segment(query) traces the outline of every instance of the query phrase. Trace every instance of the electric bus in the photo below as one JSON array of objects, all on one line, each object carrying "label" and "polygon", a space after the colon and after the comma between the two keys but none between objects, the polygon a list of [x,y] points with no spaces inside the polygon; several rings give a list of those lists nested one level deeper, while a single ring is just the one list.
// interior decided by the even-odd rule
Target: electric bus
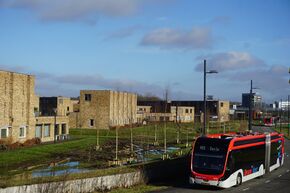
[{"label": "electric bus", "polygon": [[[247,181],[265,174],[266,170],[270,172],[283,165],[284,159],[284,135],[274,132],[269,134],[255,133],[238,133],[216,134],[198,137],[193,144],[190,167],[191,171],[189,180],[190,184],[197,184],[221,187],[222,188],[228,188],[233,186],[237,186]],[[266,137],[268,137],[268,142],[266,141]]]}]

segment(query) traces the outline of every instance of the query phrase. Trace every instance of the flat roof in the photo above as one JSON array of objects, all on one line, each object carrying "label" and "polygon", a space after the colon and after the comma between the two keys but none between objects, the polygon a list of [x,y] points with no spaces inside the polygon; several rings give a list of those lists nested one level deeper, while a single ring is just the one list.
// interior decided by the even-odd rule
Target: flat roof
[{"label": "flat roof", "polygon": [[12,73],[17,74],[29,76],[35,76],[35,75],[18,72],[15,72],[7,70],[4,70],[0,69],[0,72]]}]

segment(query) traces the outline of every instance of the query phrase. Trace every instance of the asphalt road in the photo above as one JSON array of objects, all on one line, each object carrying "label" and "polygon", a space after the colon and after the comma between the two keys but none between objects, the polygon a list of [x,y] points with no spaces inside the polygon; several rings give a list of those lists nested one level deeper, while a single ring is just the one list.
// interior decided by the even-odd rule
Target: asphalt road
[{"label": "asphalt road", "polygon": [[[189,185],[186,180],[177,179],[171,182],[167,182],[163,184],[156,184],[159,185],[168,186],[168,188],[164,190],[160,191],[155,191],[151,193],[192,193],[190,192],[199,193],[197,192],[204,193],[211,193],[214,191],[222,193],[226,192],[230,192],[257,193],[273,192],[278,193],[286,193],[290,192],[290,155],[289,157],[290,151],[290,141],[286,139],[285,142],[285,153],[286,153],[284,165],[276,170],[270,173],[265,175],[261,178],[257,178],[244,183],[238,187],[234,187],[226,189],[221,189],[213,187],[207,187],[195,185]],[[253,127],[253,131],[265,132],[266,131],[271,131],[271,129],[267,127]]]}]

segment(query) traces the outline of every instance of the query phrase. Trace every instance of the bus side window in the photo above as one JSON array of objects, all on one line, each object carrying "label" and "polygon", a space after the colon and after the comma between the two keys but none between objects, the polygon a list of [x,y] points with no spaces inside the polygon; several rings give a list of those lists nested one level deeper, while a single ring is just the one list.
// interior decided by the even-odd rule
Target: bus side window
[{"label": "bus side window", "polygon": [[233,172],[234,168],[234,164],[235,160],[233,154],[233,152],[230,152],[228,158],[227,164],[226,167],[226,171],[231,172]]}]

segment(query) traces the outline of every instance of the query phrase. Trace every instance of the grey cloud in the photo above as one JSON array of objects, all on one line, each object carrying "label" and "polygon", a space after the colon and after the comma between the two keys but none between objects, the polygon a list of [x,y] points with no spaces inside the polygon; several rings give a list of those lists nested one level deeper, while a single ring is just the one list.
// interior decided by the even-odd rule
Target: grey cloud
[{"label": "grey cloud", "polygon": [[154,93],[159,92],[162,88],[157,85],[131,80],[110,79],[102,77],[101,75],[66,75],[64,76],[60,76],[55,78],[55,80],[58,84],[62,84],[77,85],[82,88],[87,87],[102,89],[110,89],[135,92],[141,93],[148,92]]},{"label": "grey cloud", "polygon": [[166,49],[176,48],[179,49],[198,49],[209,48],[212,46],[213,40],[212,34],[210,29],[209,28],[201,27],[194,27],[190,30],[181,30],[169,28],[164,28],[156,29],[146,34],[143,38],[141,42],[141,45],[146,46],[154,46]]},{"label": "grey cloud", "polygon": [[141,1],[137,0],[81,0],[44,0],[9,0],[5,1],[0,1],[0,7],[21,8],[29,10],[34,12],[43,20],[49,20],[47,21],[56,20],[66,21],[85,20],[90,20],[91,22],[91,17],[96,15],[117,16],[126,16],[136,12],[137,11]]},{"label": "grey cloud", "polygon": [[272,96],[271,98],[275,98],[278,99],[282,97],[285,97],[289,91],[289,85],[288,80],[289,76],[288,72],[288,68],[287,66],[279,65],[274,65],[269,67],[253,70],[251,70],[243,72],[237,72],[233,74],[228,74],[223,77],[229,80],[229,81],[242,82],[250,82],[250,80],[253,80],[255,87],[258,87],[259,89],[258,91],[266,93]]},{"label": "grey cloud", "polygon": [[[246,52],[237,52],[233,51],[231,52],[219,53],[211,55],[198,57],[197,60],[201,61],[204,59],[208,60],[207,61],[207,68],[216,70],[220,72],[228,71],[243,70],[251,68],[262,67],[266,66],[265,62],[262,60]],[[203,71],[203,62],[200,62],[195,68],[196,71]]]}]

